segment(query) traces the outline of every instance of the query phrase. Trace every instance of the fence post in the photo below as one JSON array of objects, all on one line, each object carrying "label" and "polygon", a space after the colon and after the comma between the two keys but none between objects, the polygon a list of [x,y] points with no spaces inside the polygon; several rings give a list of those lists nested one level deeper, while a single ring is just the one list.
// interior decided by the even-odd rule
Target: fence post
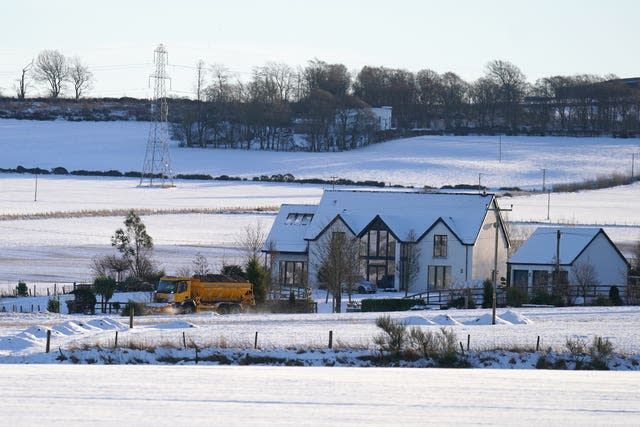
[{"label": "fence post", "polygon": [[49,329],[47,329],[46,344],[46,353],[48,353],[50,352],[50,348],[51,330]]},{"label": "fence post", "polygon": [[132,303],[130,306],[130,311],[129,328],[132,329],[133,327],[134,309],[133,304]]},{"label": "fence post", "polygon": [[537,336],[536,351],[539,351],[540,340],[540,336]]},{"label": "fence post", "polygon": [[468,334],[467,341],[467,351],[469,351],[470,347],[470,334]]},{"label": "fence post", "polygon": [[254,345],[254,349],[257,349],[258,339],[258,331],[255,332]]},{"label": "fence post", "polygon": [[331,349],[332,349],[333,339],[333,332],[331,329],[329,332],[329,337],[328,348]]}]

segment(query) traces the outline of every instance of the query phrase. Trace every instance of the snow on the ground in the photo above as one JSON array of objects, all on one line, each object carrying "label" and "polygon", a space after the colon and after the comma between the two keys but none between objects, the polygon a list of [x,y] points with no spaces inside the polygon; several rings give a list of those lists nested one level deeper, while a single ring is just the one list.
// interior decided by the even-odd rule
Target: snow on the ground
[{"label": "snow on the ground", "polygon": [[135,424],[141,426],[183,425],[198,426],[301,426],[425,426],[495,425],[550,426],[558,425],[622,426],[637,425],[640,421],[638,373],[603,372],[532,371],[366,368],[336,368],[183,366],[47,366],[20,365],[0,371],[3,420],[6,425],[48,425],[54,423],[66,426]]},{"label": "snow on the ground", "polygon": [[[171,141],[172,168],[178,173],[200,173],[249,177],[276,174],[291,173],[297,177],[318,177],[328,179],[333,176],[358,180],[375,180],[395,184],[439,187],[446,184],[477,183],[479,173],[483,184],[496,188],[502,186],[542,186],[542,168],[547,168],[547,183],[577,181],[612,172],[631,173],[631,153],[637,153],[639,144],[637,139],[547,137],[469,136],[424,136],[375,144],[360,150],[338,153],[275,152],[189,148],[179,148],[177,142]],[[36,121],[5,119],[0,121],[0,145],[3,149],[0,167],[13,169],[17,166],[49,168],[62,166],[68,169],[138,171],[142,168],[149,124],[142,122],[90,122]]]}]

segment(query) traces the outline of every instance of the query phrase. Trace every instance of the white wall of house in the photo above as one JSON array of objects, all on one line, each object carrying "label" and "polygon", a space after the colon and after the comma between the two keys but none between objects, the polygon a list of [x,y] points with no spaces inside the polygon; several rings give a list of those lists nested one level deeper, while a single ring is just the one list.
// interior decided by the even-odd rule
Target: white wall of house
[{"label": "white wall of house", "polygon": [[377,123],[377,130],[388,130],[392,128],[392,107],[388,106],[381,107],[375,107],[370,109],[375,118]]},{"label": "white wall of house", "polygon": [[[472,264],[470,280],[480,280],[491,279],[495,261],[495,234],[496,230],[494,226],[496,222],[496,213],[490,209],[480,229],[479,235],[475,245],[472,250]],[[507,276],[507,268],[508,248],[506,244],[506,239],[502,227],[498,227],[498,278]]]},{"label": "white wall of house", "polygon": [[598,234],[594,240],[590,244],[580,255],[572,265],[578,265],[582,263],[592,264],[595,269],[598,282],[602,285],[626,285],[627,281],[627,265],[616,250],[606,238],[602,234]]},{"label": "white wall of house", "polygon": [[[443,223],[439,223],[417,243],[420,250],[420,269],[418,275],[409,288],[409,293],[416,293],[428,291],[428,278],[429,266],[447,266],[451,267],[451,285],[462,282],[464,282],[465,272],[467,268],[466,262],[467,260],[466,256],[467,248]],[[434,235],[447,235],[447,257],[434,257]]]}]

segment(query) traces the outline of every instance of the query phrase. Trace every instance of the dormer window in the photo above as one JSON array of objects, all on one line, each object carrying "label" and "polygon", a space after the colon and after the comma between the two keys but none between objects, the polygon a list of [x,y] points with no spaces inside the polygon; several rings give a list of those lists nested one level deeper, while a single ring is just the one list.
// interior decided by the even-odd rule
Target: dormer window
[{"label": "dormer window", "polygon": [[285,221],[285,225],[308,225],[311,221],[313,217],[313,214],[297,213],[289,213]]}]

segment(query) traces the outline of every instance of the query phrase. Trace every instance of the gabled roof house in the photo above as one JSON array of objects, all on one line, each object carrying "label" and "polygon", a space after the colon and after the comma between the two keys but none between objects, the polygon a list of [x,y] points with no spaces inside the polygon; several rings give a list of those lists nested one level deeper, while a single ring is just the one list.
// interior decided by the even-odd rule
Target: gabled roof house
[{"label": "gabled roof house", "polygon": [[629,266],[626,259],[602,228],[586,227],[539,227],[533,233],[508,261],[511,285],[518,287],[530,295],[540,292],[550,292],[553,279],[553,272],[559,268],[559,277],[557,281],[576,286],[585,285],[579,283],[586,270],[589,269],[590,289],[584,289],[578,294],[588,298],[596,296],[596,284],[608,287],[612,285],[622,285],[621,290],[625,288]]},{"label": "gabled roof house", "polygon": [[[318,264],[314,257],[325,238],[336,232],[345,233],[360,240],[361,276],[383,288],[403,289],[407,287],[410,292],[415,293],[448,288],[472,281],[479,281],[492,277],[494,263],[496,224],[498,237],[498,274],[505,275],[508,240],[504,226],[496,207],[495,197],[490,194],[406,192],[389,191],[325,191],[318,205],[282,205],[262,250],[269,253],[275,280],[284,286],[316,286]],[[415,244],[420,250],[418,274],[411,283],[401,283],[397,270],[402,261],[403,245]]]}]

